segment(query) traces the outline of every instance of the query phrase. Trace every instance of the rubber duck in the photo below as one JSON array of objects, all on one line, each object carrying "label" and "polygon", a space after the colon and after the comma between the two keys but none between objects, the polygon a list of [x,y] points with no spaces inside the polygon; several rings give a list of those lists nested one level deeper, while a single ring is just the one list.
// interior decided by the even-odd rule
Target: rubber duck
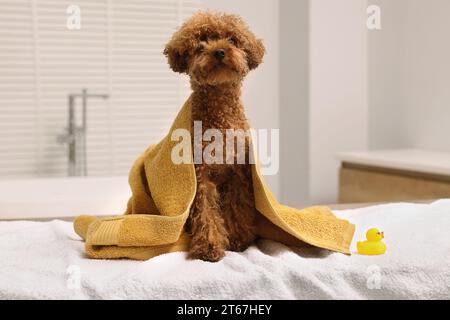
[{"label": "rubber duck", "polygon": [[357,250],[359,254],[366,255],[380,255],[386,253],[386,245],[381,241],[384,237],[384,232],[380,232],[377,228],[372,228],[367,231],[366,235],[367,241],[357,241]]}]

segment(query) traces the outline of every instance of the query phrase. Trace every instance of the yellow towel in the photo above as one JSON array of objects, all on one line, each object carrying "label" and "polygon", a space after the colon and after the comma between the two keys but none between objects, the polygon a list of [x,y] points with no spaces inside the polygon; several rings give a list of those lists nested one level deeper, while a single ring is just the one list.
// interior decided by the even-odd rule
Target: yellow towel
[{"label": "yellow towel", "polygon": [[[130,172],[129,179],[132,195],[128,203],[125,215],[98,219],[91,216],[80,216],[74,220],[74,229],[85,241],[86,255],[91,258],[108,259],[124,258],[144,260],[163,253],[188,250],[189,237],[184,231],[184,226],[196,193],[196,180],[194,164],[174,164],[171,159],[172,148],[180,142],[171,140],[174,129],[183,129],[191,131],[191,104],[189,98],[180,111],[167,135],[159,144],[151,146],[137,159]],[[292,245],[302,245],[307,244],[343,253],[350,254],[349,248],[355,229],[353,224],[335,217],[328,207],[313,207],[300,210],[279,204],[264,182],[258,165],[252,165],[252,173],[256,207],[259,212],[257,232],[259,236]]]}]

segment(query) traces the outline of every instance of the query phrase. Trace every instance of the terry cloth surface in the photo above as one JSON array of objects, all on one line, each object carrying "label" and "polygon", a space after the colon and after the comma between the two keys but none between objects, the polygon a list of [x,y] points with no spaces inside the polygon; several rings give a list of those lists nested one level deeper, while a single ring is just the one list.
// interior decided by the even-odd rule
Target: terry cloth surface
[{"label": "terry cloth surface", "polygon": [[[435,299],[449,299],[450,287],[450,199],[428,204],[411,204],[401,203],[334,212],[339,217],[347,219],[356,224],[357,228],[351,246],[352,253],[356,250],[356,242],[365,239],[365,231],[374,226],[385,232],[386,254],[379,256],[345,255],[309,246],[305,247],[286,246],[278,242],[260,239],[243,252],[227,251],[224,258],[216,263],[187,259],[185,251],[160,255],[147,261],[123,260],[103,260],[87,259],[84,254],[84,244],[74,232],[72,223],[58,220],[46,222],[18,221],[0,221],[0,299],[223,299]],[[84,204],[75,203],[69,206],[84,208]]]},{"label": "terry cloth surface", "polygon": [[[74,220],[74,229],[86,242],[85,246],[87,257],[103,259],[127,258],[139,260],[145,260],[160,254],[176,251],[187,251],[190,238],[183,229],[196,193],[196,180],[194,164],[174,164],[171,158],[172,149],[180,142],[171,140],[172,134],[177,128],[191,131],[191,104],[189,98],[177,116],[167,135],[159,144],[151,146],[137,159],[130,172],[129,179],[132,195],[128,203],[125,215],[98,219],[91,216],[80,216]],[[252,174],[256,208],[261,214],[258,218],[258,235],[264,238],[271,239],[291,245],[300,245],[304,243],[342,253],[350,254],[349,248],[355,229],[354,225],[345,220],[336,218],[328,207],[312,207],[301,210],[292,208],[279,204],[264,182],[258,165],[252,165]]]}]

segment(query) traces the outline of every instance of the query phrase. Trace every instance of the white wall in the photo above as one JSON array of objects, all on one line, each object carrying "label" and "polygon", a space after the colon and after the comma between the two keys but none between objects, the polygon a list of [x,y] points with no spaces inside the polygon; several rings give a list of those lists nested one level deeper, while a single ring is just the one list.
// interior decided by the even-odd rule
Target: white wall
[{"label": "white wall", "polygon": [[282,0],[280,4],[280,143],[281,162],[280,167],[280,201],[288,205],[299,207],[305,206],[309,201],[309,121],[309,70],[309,0]]},{"label": "white wall", "polygon": [[336,159],[336,153],[351,150],[363,150],[367,148],[368,142],[367,55],[366,1],[358,0],[314,0],[310,2],[309,61],[309,126],[309,197],[311,203],[332,203],[336,201],[338,186],[338,171],[339,163]]},{"label": "white wall", "polygon": [[405,23],[403,30],[405,39],[404,43],[402,72],[403,76],[402,82],[403,90],[403,107],[405,144],[421,148],[434,149],[446,151],[450,151],[450,27],[450,0],[433,0],[425,2],[417,0],[408,0],[407,4],[402,0],[405,5]]},{"label": "white wall", "polygon": [[[258,68],[250,73],[245,81],[243,91],[243,101],[246,109],[246,113],[253,127],[266,129],[279,128],[279,0],[247,0],[243,1],[235,0],[205,0],[206,7],[215,10],[239,14],[249,25],[251,30],[259,37],[263,39],[266,50],[264,61]],[[279,197],[279,175],[267,176],[265,178],[275,195]]]},{"label": "white wall", "polygon": [[282,202],[298,207],[321,203],[333,203],[337,201],[339,163],[335,154],[342,151],[367,149],[368,140],[367,53],[366,0],[282,0],[280,4],[280,101],[281,151],[282,149],[281,178],[280,184]]},{"label": "white wall", "polygon": [[450,21],[448,17],[450,10],[450,0],[432,0],[428,1],[418,0],[372,0],[371,2],[381,6],[383,27],[381,31],[370,34],[370,72],[371,76],[370,111],[370,148],[413,147],[446,151],[450,151],[450,59]]},{"label": "white wall", "polygon": [[381,149],[400,148],[404,146],[404,139],[402,129],[402,94],[401,83],[402,83],[399,65],[403,55],[404,45],[404,39],[402,29],[402,24],[404,9],[402,1],[382,0],[368,1],[381,7],[381,30],[370,31],[368,35],[369,83],[369,149]]}]

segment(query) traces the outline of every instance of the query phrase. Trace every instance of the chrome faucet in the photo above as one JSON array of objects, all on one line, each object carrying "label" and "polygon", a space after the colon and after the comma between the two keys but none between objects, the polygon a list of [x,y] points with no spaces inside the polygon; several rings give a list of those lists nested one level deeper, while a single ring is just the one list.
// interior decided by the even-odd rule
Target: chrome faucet
[{"label": "chrome faucet", "polygon": [[[105,94],[88,94],[87,89],[82,89],[82,94],[68,94],[68,125],[65,133],[58,136],[57,140],[61,143],[68,143],[68,176],[78,176],[82,175],[87,176],[87,155],[86,144],[87,122],[87,102],[88,98],[98,98],[107,99],[109,96]],[[75,106],[76,98],[80,97],[82,98],[82,125],[77,127],[75,115]],[[82,145],[82,166],[80,166],[80,162],[78,158],[77,149],[80,142]]]}]

